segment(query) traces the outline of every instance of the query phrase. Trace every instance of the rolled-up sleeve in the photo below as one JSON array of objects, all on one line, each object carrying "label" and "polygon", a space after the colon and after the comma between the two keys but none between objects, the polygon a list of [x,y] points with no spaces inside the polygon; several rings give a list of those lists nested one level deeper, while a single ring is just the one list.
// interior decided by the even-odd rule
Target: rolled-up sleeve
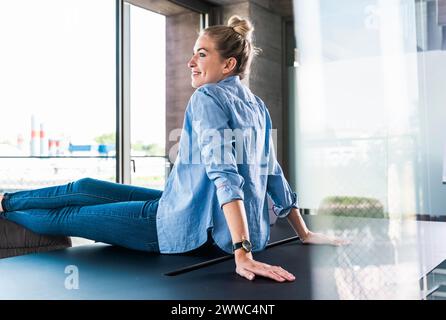
[{"label": "rolled-up sleeve", "polygon": [[244,200],[243,190],[244,178],[239,174],[236,159],[235,151],[232,144],[233,140],[232,135],[225,134],[225,130],[232,130],[229,125],[229,116],[225,111],[222,103],[207,90],[200,88],[196,90],[191,99],[191,111],[193,123],[192,126],[197,138],[198,147],[200,154],[200,160],[205,166],[206,172],[209,179],[213,181],[216,187],[216,194],[220,207],[227,203],[237,199]]},{"label": "rolled-up sleeve", "polygon": [[[279,218],[286,217],[290,212],[292,208],[299,208],[298,199],[297,194],[292,189],[284,176],[282,169],[277,160],[274,145],[270,134],[269,141],[269,155],[268,168],[267,191],[273,203],[273,211]],[[267,127],[272,127],[271,119],[267,111]]]}]

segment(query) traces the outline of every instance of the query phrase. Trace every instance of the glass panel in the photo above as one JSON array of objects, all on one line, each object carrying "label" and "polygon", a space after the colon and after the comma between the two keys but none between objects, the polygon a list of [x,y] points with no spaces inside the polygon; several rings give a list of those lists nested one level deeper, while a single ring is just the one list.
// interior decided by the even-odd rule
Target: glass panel
[{"label": "glass panel", "polygon": [[166,71],[165,63],[166,59],[166,20],[165,16],[130,4],[130,71],[131,141],[131,155],[133,167],[131,184],[157,189],[163,189],[165,180],[167,165],[165,156],[166,106],[165,98],[166,92],[166,81],[165,77]]},{"label": "glass panel", "polygon": [[[420,131],[420,112],[416,107],[419,100],[415,23],[415,10],[413,1],[365,1],[345,1],[340,5],[327,1],[316,1],[311,5],[306,1],[297,1],[297,33],[300,56],[300,66],[297,72],[299,116],[299,137],[301,149],[298,165],[298,184],[305,184],[305,191],[301,192],[301,203],[305,208],[318,209],[326,197],[368,197],[380,202],[383,208],[383,215],[399,215],[416,213],[414,164],[417,136]],[[315,33],[310,36],[306,30],[314,27]],[[401,179],[410,180],[401,184]]]},{"label": "glass panel", "polygon": [[[410,220],[421,215],[446,215],[445,187],[442,183],[442,156],[446,143],[446,132],[444,128],[446,94],[443,76],[446,72],[445,28],[437,23],[436,1],[394,0],[347,0],[341,1],[319,0],[295,0],[294,7],[297,44],[296,67],[290,67],[290,78],[294,85],[291,90],[296,96],[292,111],[296,128],[292,141],[295,148],[294,184],[299,193],[301,207],[310,209],[313,214],[331,218],[314,226],[330,233],[351,237],[356,245],[340,249],[334,276],[339,298],[382,299],[421,298],[419,279],[438,258],[426,254],[424,230],[429,230],[427,226]],[[322,257],[317,256],[313,259],[316,266]]]},{"label": "glass panel", "polygon": [[0,31],[3,45],[0,51],[0,107],[2,112],[0,130],[0,191],[27,189],[63,183],[86,176],[115,181],[115,168],[114,147],[116,103],[115,90],[115,2],[107,0],[91,1],[87,0],[71,1],[45,0],[41,1],[24,0],[20,1],[3,1],[0,13]]}]

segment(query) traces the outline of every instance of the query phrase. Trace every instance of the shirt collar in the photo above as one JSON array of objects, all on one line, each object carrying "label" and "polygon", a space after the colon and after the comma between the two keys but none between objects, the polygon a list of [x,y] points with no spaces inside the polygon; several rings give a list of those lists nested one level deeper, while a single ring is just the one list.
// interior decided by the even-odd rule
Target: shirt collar
[{"label": "shirt collar", "polygon": [[221,83],[231,83],[236,84],[240,83],[240,79],[239,75],[235,75],[227,77],[225,79],[218,81]]}]

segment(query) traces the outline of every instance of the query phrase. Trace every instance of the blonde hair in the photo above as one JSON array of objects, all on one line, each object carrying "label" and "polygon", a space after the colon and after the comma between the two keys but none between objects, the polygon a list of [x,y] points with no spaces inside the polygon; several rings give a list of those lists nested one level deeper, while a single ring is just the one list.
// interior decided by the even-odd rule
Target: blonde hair
[{"label": "blonde hair", "polygon": [[252,36],[254,28],[251,22],[236,15],[229,17],[228,25],[221,25],[211,26],[201,31],[201,34],[209,36],[214,42],[217,50],[222,57],[226,59],[232,57],[236,58],[237,64],[234,73],[242,79],[249,74],[251,63],[254,55],[258,54],[261,51],[252,44]]}]

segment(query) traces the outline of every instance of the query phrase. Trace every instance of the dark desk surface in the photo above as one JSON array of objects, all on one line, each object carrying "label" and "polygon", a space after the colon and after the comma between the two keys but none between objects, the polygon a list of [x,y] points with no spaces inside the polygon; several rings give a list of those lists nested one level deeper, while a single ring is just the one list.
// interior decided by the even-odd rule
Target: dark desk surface
[{"label": "dark desk surface", "polygon": [[[446,243],[446,223],[353,218],[304,216],[311,229],[349,238],[353,241],[351,245],[342,247],[303,245],[296,241],[273,247],[255,255],[256,259],[272,264],[278,264],[296,275],[296,280],[291,283],[278,283],[259,277],[251,283],[235,274],[233,259],[175,276],[165,276],[167,272],[222,256],[222,251],[210,249],[199,254],[166,255],[150,254],[129,250],[100,243],[45,253],[9,258],[0,260],[0,299],[222,299],[404,299],[421,299],[424,293],[420,289],[420,278],[446,258],[446,250],[442,244]],[[272,227],[271,242],[295,235],[283,218]],[[72,265],[78,270],[79,289],[66,289],[66,282],[72,275]]]}]

